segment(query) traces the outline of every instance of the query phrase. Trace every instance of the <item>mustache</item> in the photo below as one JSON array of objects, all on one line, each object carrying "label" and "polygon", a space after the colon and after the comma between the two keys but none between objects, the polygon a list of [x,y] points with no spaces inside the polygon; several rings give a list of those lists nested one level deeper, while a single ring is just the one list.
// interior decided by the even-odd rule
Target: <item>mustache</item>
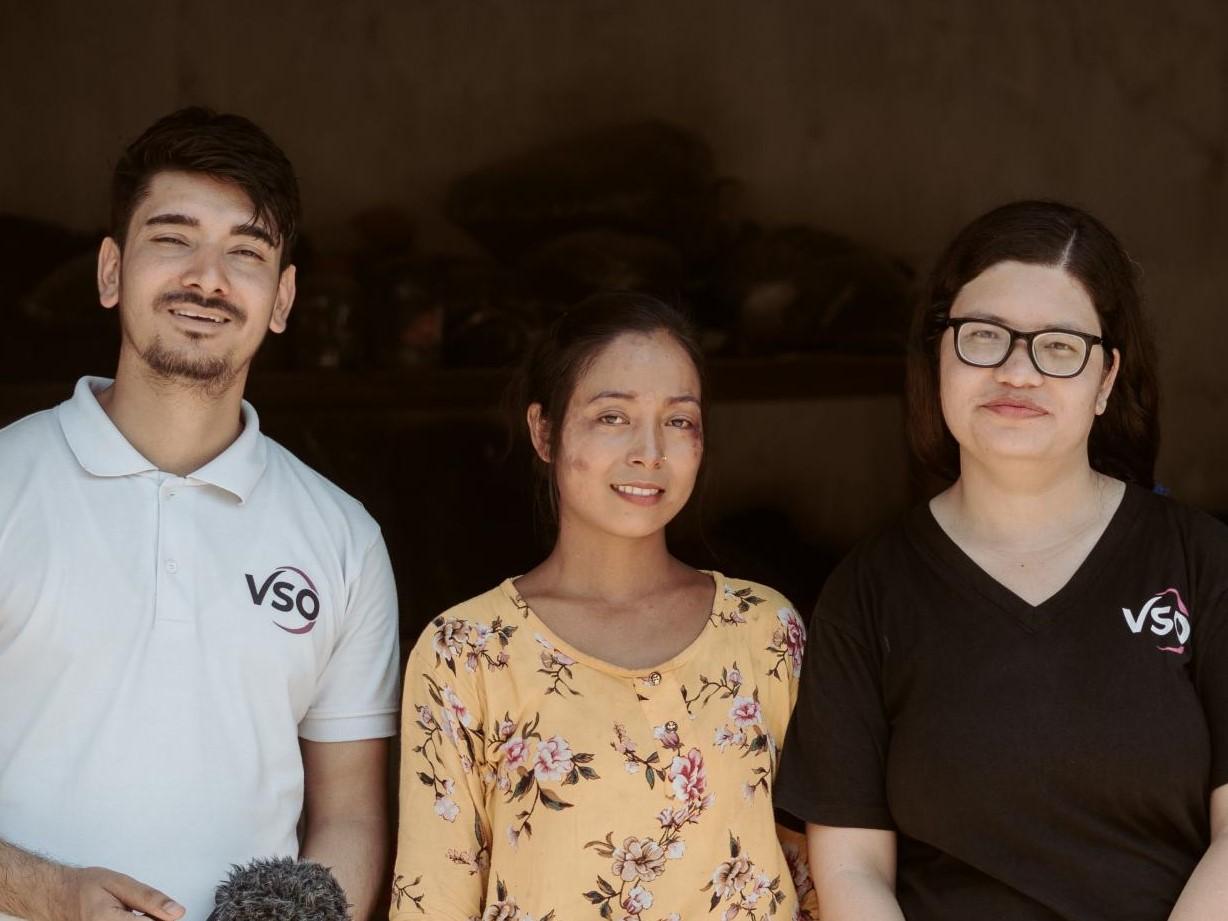
[{"label": "mustache", "polygon": [[241,321],[245,319],[245,313],[234,304],[223,298],[217,297],[204,297],[194,292],[188,291],[170,292],[160,295],[157,300],[158,306],[167,306],[178,303],[185,303],[204,308],[208,308],[220,311],[235,320]]}]

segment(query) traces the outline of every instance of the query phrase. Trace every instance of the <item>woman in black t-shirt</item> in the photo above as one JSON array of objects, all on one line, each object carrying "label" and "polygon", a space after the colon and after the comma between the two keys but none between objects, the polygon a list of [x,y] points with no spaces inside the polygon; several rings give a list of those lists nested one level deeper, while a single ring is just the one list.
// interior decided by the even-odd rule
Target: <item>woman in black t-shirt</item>
[{"label": "woman in black t-shirt", "polygon": [[1144,326],[1132,264],[1107,227],[1083,212],[1053,202],[1021,202],[990,211],[961,231],[934,268],[916,326],[909,361],[909,436],[922,461],[954,483],[897,525],[858,547],[831,576],[814,613],[799,696],[783,752],[776,802],[808,823],[812,872],[824,921],[1152,921],[1224,917],[1228,852],[1228,527],[1152,493],[1157,437],[1153,346]]}]

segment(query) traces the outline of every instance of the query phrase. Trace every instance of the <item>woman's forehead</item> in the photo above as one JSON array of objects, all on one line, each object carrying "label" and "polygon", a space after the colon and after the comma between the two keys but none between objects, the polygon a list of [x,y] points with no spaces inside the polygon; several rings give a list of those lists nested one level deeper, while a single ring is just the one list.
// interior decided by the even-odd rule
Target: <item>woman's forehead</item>
[{"label": "woman's forehead", "polygon": [[599,393],[612,392],[637,396],[658,395],[671,397],[686,394],[699,397],[699,375],[691,356],[672,334],[662,330],[650,333],[623,333],[607,344],[593,357],[576,382],[574,397],[587,402]]},{"label": "woman's forehead", "polygon": [[1091,298],[1079,280],[1060,267],[1029,264],[1011,261],[994,264],[963,286],[951,307],[951,317],[956,318],[972,316],[994,320],[1024,331],[1052,327],[1062,327],[1099,334],[1100,321]]}]

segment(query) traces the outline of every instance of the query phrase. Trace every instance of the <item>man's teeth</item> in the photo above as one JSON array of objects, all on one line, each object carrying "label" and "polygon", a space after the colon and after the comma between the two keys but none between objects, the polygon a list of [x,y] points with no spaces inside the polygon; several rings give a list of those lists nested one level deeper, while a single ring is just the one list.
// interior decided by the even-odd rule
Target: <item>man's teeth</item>
[{"label": "man's teeth", "polygon": [[621,493],[634,496],[640,496],[645,497],[657,495],[665,490],[658,488],[643,488],[626,485],[614,485],[615,490]]},{"label": "man's teeth", "polygon": [[181,316],[201,320],[207,320],[214,323],[220,324],[226,321],[224,319],[206,315],[203,315],[183,310],[173,310],[172,313]]}]

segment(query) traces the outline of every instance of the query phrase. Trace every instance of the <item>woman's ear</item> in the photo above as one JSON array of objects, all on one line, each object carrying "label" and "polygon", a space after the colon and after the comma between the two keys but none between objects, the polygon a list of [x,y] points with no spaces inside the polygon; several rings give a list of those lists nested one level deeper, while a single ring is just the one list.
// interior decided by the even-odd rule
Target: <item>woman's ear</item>
[{"label": "woman's ear", "polygon": [[1095,411],[1096,415],[1102,415],[1107,407],[1107,403],[1120,368],[1121,358],[1120,353],[1115,347],[1112,351],[1112,364],[1105,372],[1096,398]]},{"label": "woman's ear", "polygon": [[551,463],[550,450],[550,426],[543,414],[542,404],[534,402],[528,408],[526,417],[531,441],[537,456],[545,463]]}]

